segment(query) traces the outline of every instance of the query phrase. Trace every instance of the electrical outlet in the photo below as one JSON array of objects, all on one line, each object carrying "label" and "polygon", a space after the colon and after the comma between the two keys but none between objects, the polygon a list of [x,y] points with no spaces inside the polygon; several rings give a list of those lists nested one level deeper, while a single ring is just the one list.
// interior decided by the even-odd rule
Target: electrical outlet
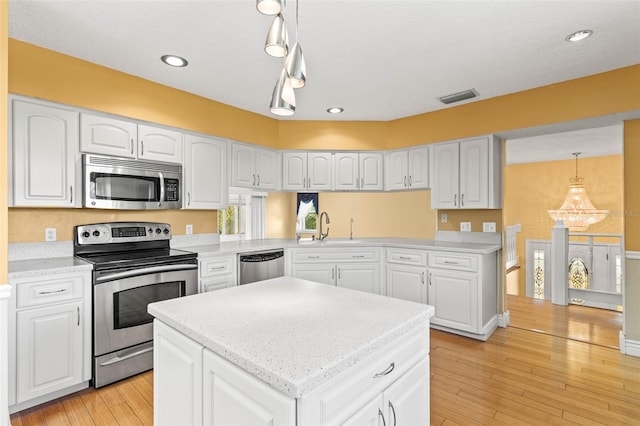
[{"label": "electrical outlet", "polygon": [[56,232],[56,228],[46,228],[45,231],[45,241],[49,242],[52,241],[56,241],[57,237]]},{"label": "electrical outlet", "polygon": [[494,222],[483,222],[483,232],[496,232],[496,223]]},{"label": "electrical outlet", "polygon": [[470,232],[471,230],[471,222],[461,222],[460,225],[460,231],[465,232]]},{"label": "electrical outlet", "polygon": [[448,214],[446,213],[441,213],[441,223],[446,224],[448,221]]},{"label": "electrical outlet", "polygon": [[187,224],[186,227],[186,234],[189,235],[193,234],[193,225],[191,224]]}]

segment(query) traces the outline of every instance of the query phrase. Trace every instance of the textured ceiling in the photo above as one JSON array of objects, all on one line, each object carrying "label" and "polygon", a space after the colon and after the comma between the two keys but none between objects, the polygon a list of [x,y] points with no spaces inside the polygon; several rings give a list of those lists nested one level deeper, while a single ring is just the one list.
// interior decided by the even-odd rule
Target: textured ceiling
[{"label": "textured ceiling", "polygon": [[[525,1],[299,0],[299,38],[305,54],[308,71],[308,86],[296,91],[297,109],[292,119],[317,120],[390,120],[450,107],[440,103],[436,97],[474,88],[480,97],[453,105],[472,102],[640,63],[640,1]],[[267,107],[282,61],[264,54],[263,43],[272,18],[257,13],[254,0],[118,0],[65,1],[61,0],[9,0],[9,33],[11,37],[273,118]],[[168,53],[184,56],[191,62],[187,68],[171,68],[161,63],[159,57]],[[568,44],[564,37],[580,29],[593,29],[594,35],[581,42]],[[288,1],[286,14],[291,42],[295,41],[295,1]],[[324,111],[331,106],[343,106],[345,113],[331,117]]]}]

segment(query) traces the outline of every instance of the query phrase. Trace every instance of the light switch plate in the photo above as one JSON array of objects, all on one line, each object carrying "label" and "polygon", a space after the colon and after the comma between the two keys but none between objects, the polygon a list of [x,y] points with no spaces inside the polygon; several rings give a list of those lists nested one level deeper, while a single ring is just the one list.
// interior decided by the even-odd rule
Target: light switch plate
[{"label": "light switch plate", "polygon": [[483,222],[483,232],[496,232],[496,223],[494,222]]},{"label": "light switch plate", "polygon": [[446,224],[448,221],[448,214],[446,213],[441,213],[441,223]]},{"label": "light switch plate", "polygon": [[471,222],[461,222],[460,225],[460,231],[465,232],[470,232],[471,230]]},{"label": "light switch plate", "polygon": [[191,224],[187,224],[186,227],[186,234],[189,235],[193,234],[193,225]]}]

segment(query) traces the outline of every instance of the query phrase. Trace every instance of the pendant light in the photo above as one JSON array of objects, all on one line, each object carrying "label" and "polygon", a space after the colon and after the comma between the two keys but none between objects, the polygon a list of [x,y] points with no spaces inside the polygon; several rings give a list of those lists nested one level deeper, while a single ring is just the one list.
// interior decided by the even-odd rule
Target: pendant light
[{"label": "pendant light", "polygon": [[296,19],[295,23],[296,41],[292,51],[287,56],[285,62],[285,67],[293,88],[302,88],[306,83],[306,66],[301,46],[299,42],[298,31],[298,24],[299,20],[298,15],[298,0],[296,0]]},{"label": "pendant light", "polygon": [[576,159],[576,172],[575,177],[570,179],[569,189],[565,199],[561,207],[557,210],[548,210],[549,214],[554,221],[562,220],[564,224],[572,232],[581,232],[586,230],[589,225],[599,222],[605,218],[609,212],[608,210],[597,210],[590,201],[583,183],[583,178],[578,176],[578,160],[579,152],[572,153]]},{"label": "pendant light", "polygon": [[276,15],[280,13],[282,8],[281,0],[256,0],[256,7],[259,12],[266,15]]},{"label": "pendant light", "polygon": [[283,15],[280,13],[277,14],[268,31],[265,43],[265,52],[271,56],[279,58],[287,56],[288,50],[288,36],[285,21]]},{"label": "pendant light", "polygon": [[295,94],[287,75],[286,69],[283,68],[277,81],[273,91],[270,105],[270,109],[273,114],[284,116],[292,116],[295,112]]}]

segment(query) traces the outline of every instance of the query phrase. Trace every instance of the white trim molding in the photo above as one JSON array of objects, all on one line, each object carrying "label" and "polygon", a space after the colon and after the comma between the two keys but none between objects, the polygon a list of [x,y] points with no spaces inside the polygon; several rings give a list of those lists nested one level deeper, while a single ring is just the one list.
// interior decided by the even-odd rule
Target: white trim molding
[{"label": "white trim molding", "polygon": [[500,314],[499,313],[498,319],[498,323],[499,327],[503,328],[507,328],[509,326],[510,322],[510,312],[507,310]]},{"label": "white trim molding", "polygon": [[9,389],[8,382],[8,323],[9,299],[11,296],[11,285],[0,285],[0,379],[0,425],[10,425],[10,420],[8,406],[9,401],[8,390]]},{"label": "white trim molding", "polygon": [[623,332],[620,330],[619,338],[620,352],[627,355],[638,357],[640,357],[640,341],[627,340]]},{"label": "white trim molding", "polygon": [[640,251],[625,251],[625,256],[627,259],[640,260]]}]

